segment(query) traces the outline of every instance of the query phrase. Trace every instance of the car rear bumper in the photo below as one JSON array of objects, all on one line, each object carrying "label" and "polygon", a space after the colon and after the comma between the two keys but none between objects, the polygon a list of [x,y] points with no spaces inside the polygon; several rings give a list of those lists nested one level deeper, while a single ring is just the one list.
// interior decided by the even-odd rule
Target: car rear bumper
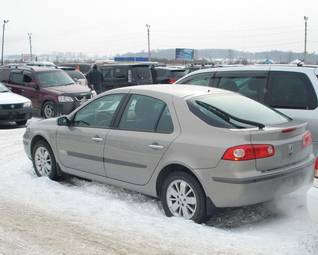
[{"label": "car rear bumper", "polygon": [[32,108],[30,107],[25,107],[27,108],[13,109],[8,110],[6,109],[1,109],[0,112],[0,121],[22,121],[30,119],[32,116]]},{"label": "car rear bumper", "polygon": [[317,185],[313,187],[308,191],[307,196],[307,205],[308,211],[310,215],[313,220],[318,221],[318,180],[317,178],[315,181],[317,184]]},{"label": "car rear bumper", "polygon": [[285,172],[278,171],[269,174],[265,173],[261,175],[254,176],[250,176],[243,178],[221,178],[213,176],[213,171],[211,168],[209,178],[206,178],[207,174],[205,170],[198,170],[197,173],[200,178],[204,177],[205,181],[201,181],[208,197],[210,198],[216,207],[237,207],[255,204],[271,200],[284,194],[290,193],[301,188],[310,188],[313,182],[314,170],[314,158],[312,154],[308,159],[295,167],[289,167],[292,168]]}]

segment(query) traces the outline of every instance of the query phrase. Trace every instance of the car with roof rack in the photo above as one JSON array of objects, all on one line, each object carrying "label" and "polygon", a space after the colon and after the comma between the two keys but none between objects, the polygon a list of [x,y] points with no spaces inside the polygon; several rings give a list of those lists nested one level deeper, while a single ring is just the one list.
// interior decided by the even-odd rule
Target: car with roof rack
[{"label": "car with roof rack", "polygon": [[67,114],[79,106],[84,102],[92,98],[93,94],[90,88],[76,84],[71,78],[71,77],[62,70],[50,67],[34,66],[12,66],[0,68],[0,82],[4,83],[12,92],[29,98],[32,102],[33,111],[37,114],[45,118],[49,118],[57,116],[61,114]]},{"label": "car with roof rack", "polygon": [[234,91],[244,95],[259,102],[274,108],[295,119],[306,121],[313,136],[313,145],[315,156],[318,152],[318,96],[318,66],[277,65],[254,65],[246,66],[224,67],[205,69],[193,72],[179,79],[175,84],[177,85],[188,84],[213,87]]}]

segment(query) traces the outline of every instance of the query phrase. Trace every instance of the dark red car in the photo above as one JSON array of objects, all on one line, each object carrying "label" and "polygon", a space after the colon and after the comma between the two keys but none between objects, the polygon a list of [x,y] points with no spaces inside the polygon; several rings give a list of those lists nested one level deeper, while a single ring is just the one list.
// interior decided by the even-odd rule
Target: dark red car
[{"label": "dark red car", "polygon": [[93,95],[91,89],[87,87],[75,84],[75,82],[71,79],[69,75],[62,70],[54,68],[43,67],[13,66],[8,67],[4,67],[0,69],[0,81],[2,82],[13,92],[29,98],[32,102],[33,111],[45,118],[49,118],[57,116],[61,114],[68,114],[85,101],[89,100]]}]

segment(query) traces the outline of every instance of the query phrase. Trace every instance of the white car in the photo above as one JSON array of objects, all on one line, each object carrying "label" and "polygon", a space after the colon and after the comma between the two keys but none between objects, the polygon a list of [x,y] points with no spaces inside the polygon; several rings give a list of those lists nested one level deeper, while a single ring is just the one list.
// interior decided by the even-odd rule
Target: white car
[{"label": "white car", "polygon": [[307,207],[310,214],[311,218],[318,222],[318,162],[316,159],[315,170],[315,178],[313,187],[308,191],[307,196]]},{"label": "white car", "polygon": [[15,122],[19,125],[25,125],[28,119],[32,118],[32,114],[31,101],[27,98],[11,92],[6,86],[1,83],[0,84],[0,122]]}]

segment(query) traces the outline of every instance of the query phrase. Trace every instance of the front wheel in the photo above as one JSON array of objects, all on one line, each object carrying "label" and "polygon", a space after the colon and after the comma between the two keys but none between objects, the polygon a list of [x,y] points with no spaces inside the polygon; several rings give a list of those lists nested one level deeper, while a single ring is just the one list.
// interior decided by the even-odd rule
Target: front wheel
[{"label": "front wheel", "polygon": [[52,150],[47,142],[43,140],[39,140],[35,145],[33,148],[32,153],[32,159],[35,172],[39,177],[44,176],[46,176],[53,180],[58,180],[57,164],[53,153]]},{"label": "front wheel", "polygon": [[173,172],[164,180],[161,192],[161,199],[162,203],[165,213],[168,217],[175,216],[182,217],[186,219],[192,220],[198,223],[202,223],[206,218],[206,197],[204,191],[201,186],[199,182],[191,175],[185,172],[176,171],[178,172]]},{"label": "front wheel", "polygon": [[55,104],[53,102],[49,101],[47,102],[45,102],[42,108],[42,116],[45,118],[52,118],[57,116],[57,108]]}]

